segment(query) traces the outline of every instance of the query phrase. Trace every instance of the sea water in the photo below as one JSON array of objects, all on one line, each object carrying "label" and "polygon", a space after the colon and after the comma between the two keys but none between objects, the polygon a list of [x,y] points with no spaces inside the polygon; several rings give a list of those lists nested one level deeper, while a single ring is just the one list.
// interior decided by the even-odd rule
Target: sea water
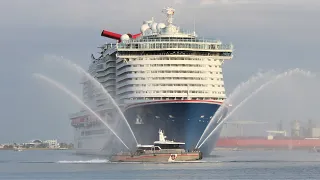
[{"label": "sea water", "polygon": [[75,155],[73,151],[61,150],[26,150],[21,152],[2,150],[0,153],[0,179],[11,180],[9,179],[32,180],[69,180],[102,179],[166,179],[264,179],[319,179],[320,175],[320,153],[312,152],[305,150],[296,151],[292,150],[276,151],[272,150],[268,151],[247,150],[239,151],[215,151],[213,156],[205,158],[201,162],[179,163],[110,163],[106,157],[85,156]]}]

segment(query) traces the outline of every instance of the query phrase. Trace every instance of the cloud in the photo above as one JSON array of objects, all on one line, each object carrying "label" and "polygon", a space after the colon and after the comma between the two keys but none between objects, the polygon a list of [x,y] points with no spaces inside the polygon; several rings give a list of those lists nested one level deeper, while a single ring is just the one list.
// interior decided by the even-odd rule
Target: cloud
[{"label": "cloud", "polygon": [[[17,27],[21,28],[30,27],[73,27],[84,28],[93,27],[101,29],[101,26],[105,26],[109,27],[111,24],[116,30],[123,28],[123,24],[130,28],[137,24],[140,24],[142,20],[146,20],[153,16],[157,19],[163,19],[164,17],[160,12],[163,7],[172,6],[177,9],[177,18],[180,14],[187,17],[190,14],[199,14],[203,13],[201,8],[205,8],[210,7],[214,8],[218,5],[220,9],[225,6],[233,5],[250,4],[259,6],[262,4],[277,4],[300,5],[314,7],[315,4],[320,4],[318,0],[233,0],[202,0],[198,1],[190,0],[170,0],[152,1],[138,0],[132,1],[126,0],[112,1],[112,5],[110,1],[102,0],[94,0],[96,1],[83,0],[73,1],[58,0],[52,1],[34,0],[22,1],[12,0],[1,3],[2,10],[0,12],[1,27],[5,28],[12,27]],[[252,7],[252,9],[256,9],[256,7]],[[183,13],[187,11],[189,13]],[[128,17],[130,14],[130,20]]]},{"label": "cloud", "polygon": [[[163,7],[172,5],[172,1],[168,0],[148,2],[141,0],[132,1],[126,0],[109,2],[111,1],[99,0],[91,1],[87,0],[67,1],[62,0],[48,1],[37,0],[21,1],[11,0],[13,1],[6,1],[1,4],[2,8],[0,15],[1,26],[7,27],[11,26],[47,26],[51,27],[59,25],[66,27],[72,27],[81,25],[90,26],[94,26],[100,24],[120,24],[115,22],[121,21],[123,23],[130,23],[128,19],[128,14],[130,14],[131,19],[137,18],[143,16],[149,12],[154,12],[158,8],[160,13]],[[183,4],[185,0],[175,0],[174,4]],[[138,8],[131,8],[136,7]]]},{"label": "cloud", "polygon": [[267,4],[284,5],[307,5],[305,6],[314,5],[320,5],[320,2],[317,0],[200,0],[200,6],[215,5],[226,5],[245,4]]},{"label": "cloud", "polygon": [[172,4],[182,4],[186,3],[186,0],[174,0],[174,3]]},{"label": "cloud", "polygon": [[210,5],[215,4],[221,2],[221,0],[200,0],[200,3],[198,4],[203,5]]}]

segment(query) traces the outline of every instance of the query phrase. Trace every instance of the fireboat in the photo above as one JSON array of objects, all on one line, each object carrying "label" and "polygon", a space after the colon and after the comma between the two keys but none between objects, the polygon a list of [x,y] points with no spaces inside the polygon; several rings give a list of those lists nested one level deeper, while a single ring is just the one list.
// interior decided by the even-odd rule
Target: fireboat
[{"label": "fireboat", "polygon": [[113,162],[175,162],[194,161],[201,160],[203,157],[202,152],[197,149],[191,151],[187,151],[182,147],[186,144],[183,142],[177,142],[168,140],[167,141],[163,131],[160,128],[159,133],[159,141],[154,141],[154,145],[144,145],[138,144],[137,149],[134,153],[128,152],[121,152],[111,156],[110,161]]}]

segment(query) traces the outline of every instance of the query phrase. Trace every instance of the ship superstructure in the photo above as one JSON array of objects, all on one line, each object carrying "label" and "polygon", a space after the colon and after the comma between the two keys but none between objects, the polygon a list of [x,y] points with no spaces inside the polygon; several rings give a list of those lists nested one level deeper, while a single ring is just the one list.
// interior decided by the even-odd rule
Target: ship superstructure
[{"label": "ship superstructure", "polygon": [[[122,109],[140,143],[149,144],[154,138],[147,130],[153,132],[160,128],[164,130],[169,138],[185,142],[190,147],[195,145],[209,121],[226,98],[222,70],[223,61],[232,59],[233,48],[231,44],[223,44],[218,40],[210,40],[198,37],[196,33],[184,31],[173,24],[173,17],[175,10],[171,8],[167,8],[162,11],[167,15],[166,23],[156,23],[153,19],[149,21],[144,21],[139,34],[119,34],[104,30],[101,35],[118,41],[114,44],[106,44],[101,47],[100,57],[96,58],[92,55],[92,62],[89,68],[89,73],[99,81],[116,101]],[[89,112],[83,111],[71,116],[72,124],[75,128],[76,133],[75,137],[76,147],[86,149],[91,148],[95,149],[98,145],[90,143],[87,136],[97,136],[94,138],[104,141],[109,133],[98,121],[91,118]],[[96,111],[109,120],[115,119],[114,108],[106,96],[87,79],[83,79],[83,100]]]}]

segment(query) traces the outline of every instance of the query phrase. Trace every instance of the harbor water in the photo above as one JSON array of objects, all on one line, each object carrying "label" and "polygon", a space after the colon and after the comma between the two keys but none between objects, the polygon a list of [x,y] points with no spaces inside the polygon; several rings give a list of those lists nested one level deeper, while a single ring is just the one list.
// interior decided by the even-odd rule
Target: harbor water
[{"label": "harbor water", "polygon": [[178,163],[110,163],[107,158],[101,157],[75,155],[72,151],[32,150],[28,150],[20,152],[4,150],[0,152],[0,179],[9,180],[13,179],[26,180],[63,180],[108,179],[191,179],[286,179],[319,179],[320,175],[320,153],[305,150],[297,151],[276,151],[272,150],[266,151],[259,150],[227,151],[215,151],[213,156],[205,158],[201,162]]}]

